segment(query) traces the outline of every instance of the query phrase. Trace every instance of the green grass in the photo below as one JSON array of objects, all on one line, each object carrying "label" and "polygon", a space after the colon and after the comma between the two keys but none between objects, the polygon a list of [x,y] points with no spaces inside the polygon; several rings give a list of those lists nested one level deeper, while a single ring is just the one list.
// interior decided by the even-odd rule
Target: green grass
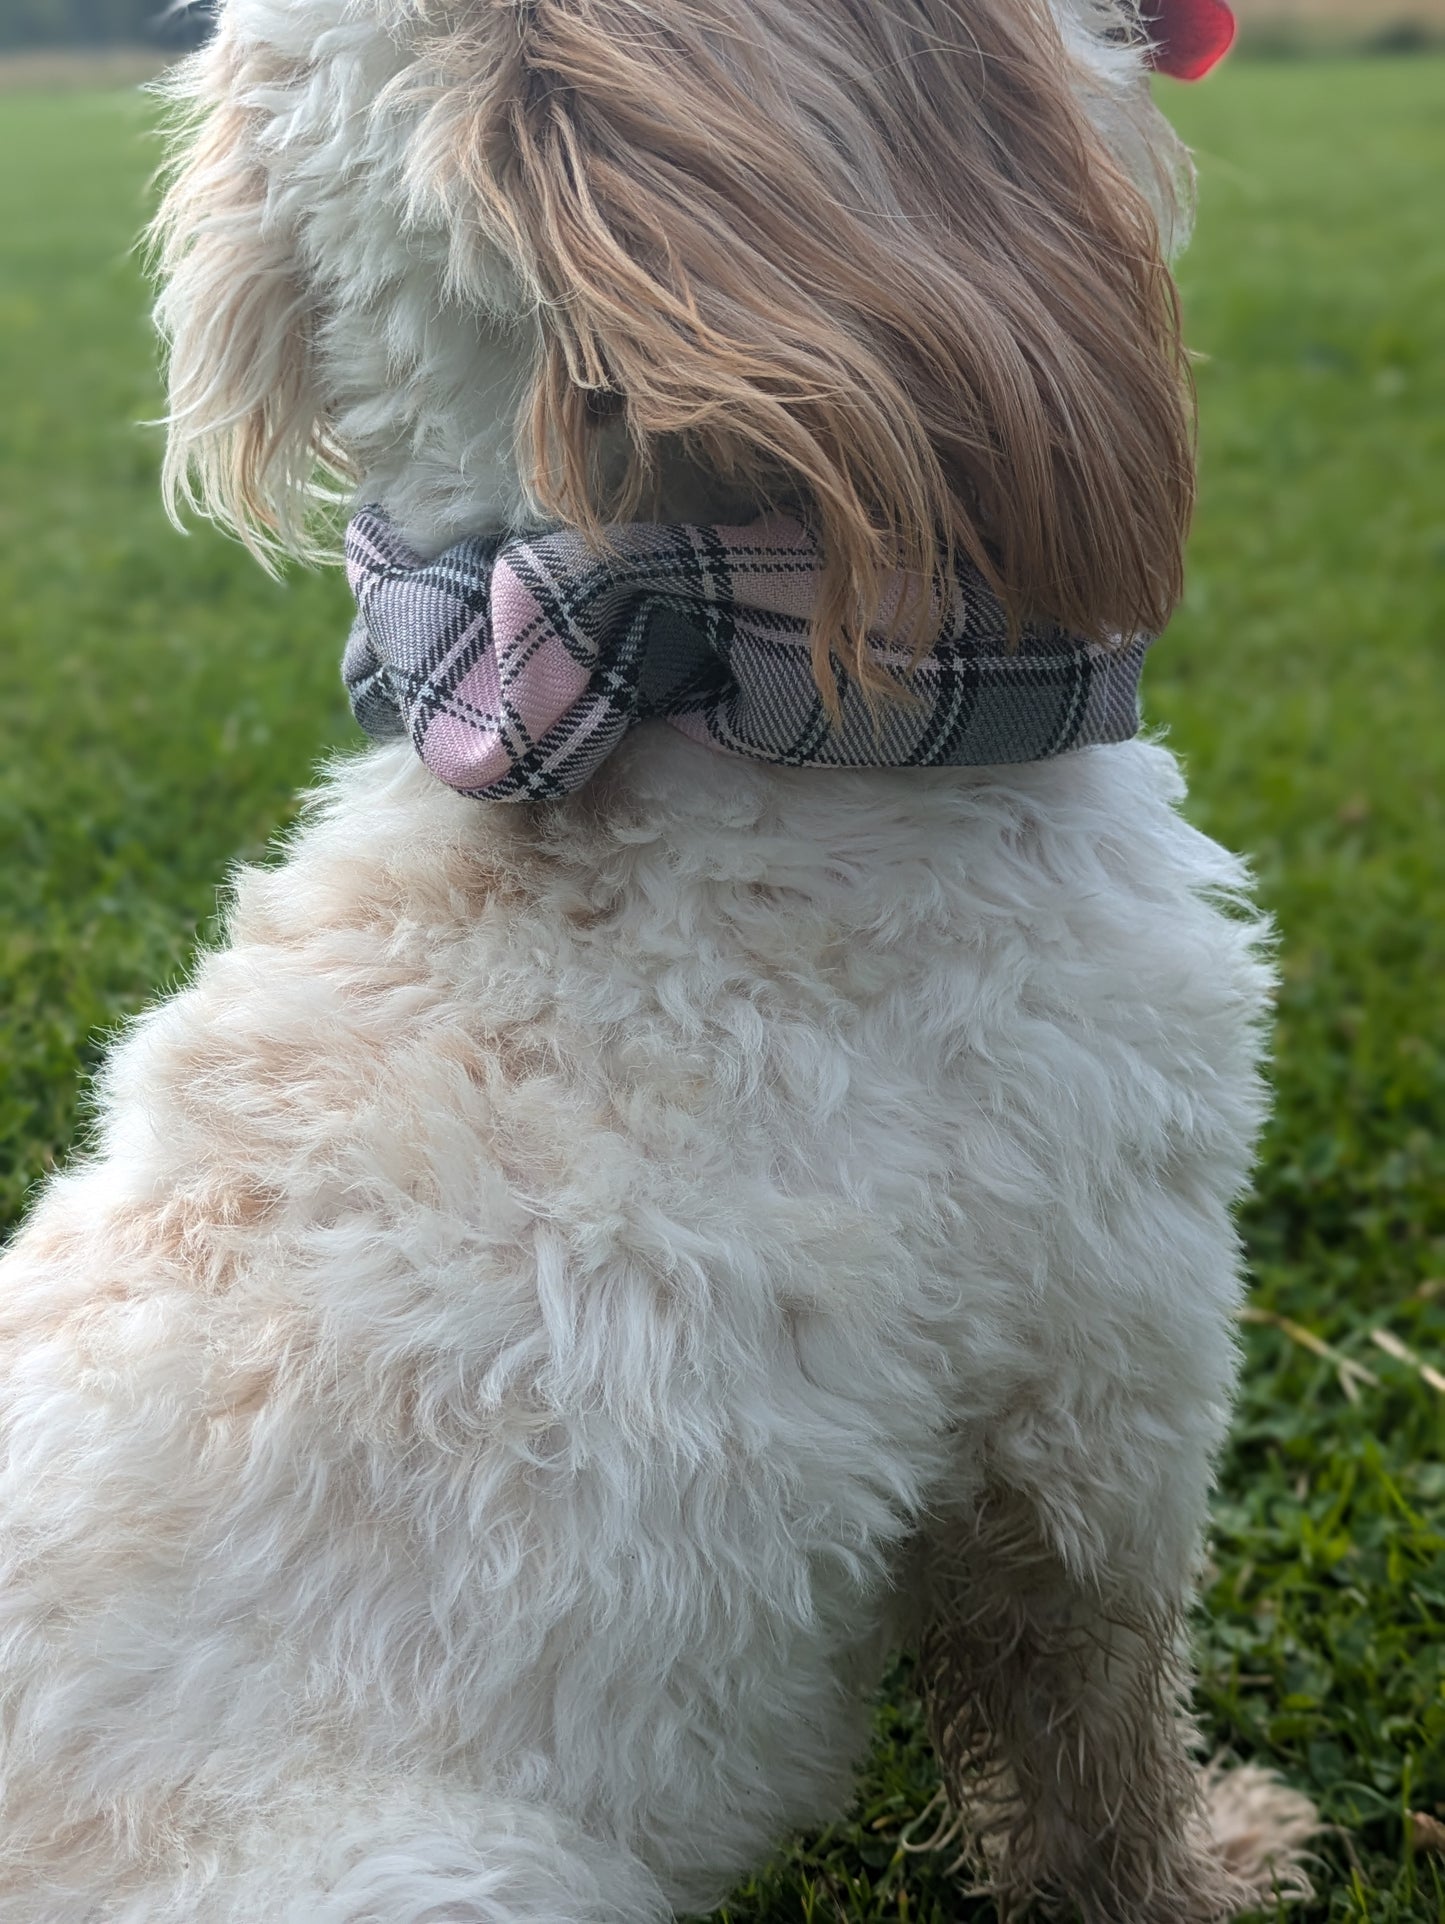
[{"label": "green grass", "polygon": [[[1189,761],[1196,820],[1251,852],[1281,930],[1284,983],[1277,1042],[1278,1111],[1245,1225],[1262,1309],[1302,1326],[1373,1372],[1349,1400],[1336,1370],[1272,1323],[1246,1327],[1246,1388],[1216,1510],[1216,1578],[1200,1628],[1201,1707],[1212,1743],[1281,1766],[1338,1823],[1313,1919],[1445,1919],[1445,1859],[1411,1856],[1405,1812],[1445,1807],[1445,1400],[1369,1340],[1378,1328],[1445,1366],[1445,1184],[1442,1180],[1445,857],[1440,780],[1445,639],[1445,221],[1445,63],[1377,61],[1229,68],[1205,89],[1166,96],[1201,155],[1204,212],[1182,279],[1200,370],[1204,488],[1187,604],[1149,675],[1148,705]],[[143,217],[147,113],[121,94],[0,96],[0,983],[0,1224],[71,1141],[106,1030],[181,971],[228,861],[262,849],[320,752],[350,737],[335,679],[346,597],[334,578],[269,585],[239,551],[205,531],[183,541],[164,524],[155,493],[156,436],[133,425],[158,409],[141,282],[126,245]],[[721,1914],[732,1924],[983,1918],[933,1860],[900,1858],[896,1832],[933,1789],[915,1713],[902,1686],[880,1713],[878,1750],[854,1822],[802,1847]]]}]

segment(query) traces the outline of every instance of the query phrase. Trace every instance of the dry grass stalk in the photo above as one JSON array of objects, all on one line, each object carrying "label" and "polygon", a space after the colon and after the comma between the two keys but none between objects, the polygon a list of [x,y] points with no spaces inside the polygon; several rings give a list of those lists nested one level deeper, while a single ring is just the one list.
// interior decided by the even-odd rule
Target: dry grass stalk
[{"label": "dry grass stalk", "polygon": [[1306,1327],[1274,1311],[1252,1306],[1241,1311],[1241,1320],[1245,1323],[1275,1328],[1296,1344],[1335,1367],[1343,1391],[1351,1402],[1358,1402],[1360,1383],[1376,1388],[1380,1387],[1380,1379],[1365,1366],[1344,1355]]}]

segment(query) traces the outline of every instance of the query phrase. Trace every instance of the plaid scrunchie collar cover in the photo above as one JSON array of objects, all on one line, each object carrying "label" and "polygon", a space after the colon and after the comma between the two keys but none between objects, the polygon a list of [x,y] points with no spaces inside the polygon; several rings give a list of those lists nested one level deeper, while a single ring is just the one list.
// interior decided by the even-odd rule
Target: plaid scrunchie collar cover
[{"label": "plaid scrunchie collar cover", "polygon": [[544,800],[579,789],[635,723],[658,716],[717,750],[779,765],[854,767],[1006,764],[1034,760],[1090,744],[1128,740],[1139,726],[1138,686],[1147,637],[1107,650],[1057,630],[1027,628],[1011,646],[1003,608],[979,576],[964,565],[932,651],[910,672],[908,652],[880,638],[875,654],[917,701],[882,708],[875,726],[856,683],[840,671],[841,720],[830,722],[812,676],[807,628],[822,574],[817,544],[797,520],[774,514],[745,527],[633,524],[612,529],[601,555],[575,533],[465,540],[429,562],[412,552],[380,509],[366,508],[347,529],[347,570],[359,608],[342,669],[356,720],[376,739],[408,737],[430,772],[465,796],[501,800]]}]

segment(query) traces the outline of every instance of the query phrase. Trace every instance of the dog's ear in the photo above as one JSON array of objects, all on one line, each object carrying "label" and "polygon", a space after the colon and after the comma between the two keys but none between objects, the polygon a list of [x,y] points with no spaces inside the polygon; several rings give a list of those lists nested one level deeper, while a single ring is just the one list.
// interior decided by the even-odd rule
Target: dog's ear
[{"label": "dog's ear", "polygon": [[281,551],[306,554],[305,512],[319,464],[340,464],[327,438],[311,375],[311,307],[297,270],[293,239],[272,217],[263,143],[268,116],[258,96],[294,78],[266,49],[243,43],[223,25],[208,46],[181,66],[162,89],[178,108],[167,186],[151,235],[161,285],[155,319],[168,351],[168,443],[162,478],[173,517],[190,508],[233,528],[264,561]]},{"label": "dog's ear", "polygon": [[[637,503],[659,441],[680,435],[698,458],[770,495],[804,499],[822,535],[828,576],[813,649],[821,683],[830,688],[829,653],[873,683],[862,646],[893,569],[934,581],[958,550],[981,566],[1016,617],[1050,618],[1099,641],[1158,629],[1177,599],[1193,479],[1192,424],[1174,294],[1147,199],[1109,155],[1082,102],[1089,89],[1043,0],[499,0],[477,11],[437,7],[432,104],[414,153],[456,225],[480,224],[520,265],[541,315],[545,349],[529,406],[534,485],[545,506],[581,527]],[[604,423],[622,420],[633,455],[621,492],[599,498]],[[1137,59],[1125,79],[1143,101]]]}]

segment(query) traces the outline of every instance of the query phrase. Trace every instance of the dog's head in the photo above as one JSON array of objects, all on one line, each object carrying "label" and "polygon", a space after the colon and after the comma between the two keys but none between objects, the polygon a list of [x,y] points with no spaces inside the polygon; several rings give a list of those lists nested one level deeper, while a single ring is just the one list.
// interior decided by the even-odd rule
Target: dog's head
[{"label": "dog's head", "polygon": [[434,548],[466,531],[551,518],[591,529],[613,516],[713,517],[786,498],[804,506],[820,530],[829,571],[820,625],[841,660],[853,660],[889,569],[933,576],[956,549],[982,567],[1014,609],[1097,639],[1159,629],[1177,597],[1194,474],[1188,384],[1166,256],[1181,170],[1173,140],[1149,101],[1136,15],[1116,0],[225,0],[215,39],[178,77],[186,120],[159,225],[171,386],[170,490],[267,545],[304,546],[305,503],[327,471],[384,499],[415,541]]}]

